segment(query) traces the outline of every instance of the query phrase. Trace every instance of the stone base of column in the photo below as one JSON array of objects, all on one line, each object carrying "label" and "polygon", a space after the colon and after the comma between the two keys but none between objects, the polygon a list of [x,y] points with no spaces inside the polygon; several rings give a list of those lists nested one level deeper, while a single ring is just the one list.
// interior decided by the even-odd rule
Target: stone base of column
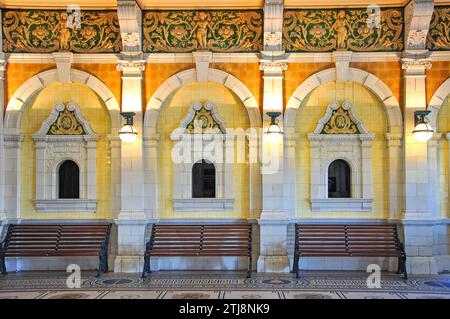
[{"label": "stone base of column", "polygon": [[117,227],[117,235],[118,251],[117,256],[114,262],[114,272],[130,272],[137,273],[143,271],[143,256],[145,248],[146,230],[148,221],[143,212],[125,212],[121,211],[119,218],[115,220]]},{"label": "stone base of column", "polygon": [[143,256],[118,256],[115,258],[114,265],[114,272],[133,273],[139,273],[143,271],[143,268],[144,260]]},{"label": "stone base of column", "polygon": [[290,261],[288,257],[289,256],[261,256],[258,258],[257,265],[257,272],[264,272],[285,273],[289,273],[290,271]]},{"label": "stone base of column", "polygon": [[438,273],[438,268],[437,261],[435,257],[411,257],[407,258],[406,266],[409,274],[418,274],[433,275]]}]

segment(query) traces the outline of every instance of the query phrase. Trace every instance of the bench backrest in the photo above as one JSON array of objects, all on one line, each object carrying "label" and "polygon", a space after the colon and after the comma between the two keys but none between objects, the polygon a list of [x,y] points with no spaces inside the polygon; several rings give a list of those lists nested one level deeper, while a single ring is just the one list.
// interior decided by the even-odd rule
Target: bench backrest
[{"label": "bench backrest", "polygon": [[54,225],[10,224],[7,231],[4,242],[3,249],[8,252],[15,255],[34,256],[57,255],[71,255],[91,253],[100,250],[102,246],[108,243],[111,226],[111,224],[91,224],[93,225],[74,224]]},{"label": "bench backrest", "polygon": [[396,225],[389,224],[383,225],[344,225],[296,224],[296,249],[304,256],[399,256],[404,254],[403,246],[399,239]]},{"label": "bench backrest", "polygon": [[147,250],[152,250],[153,255],[159,254],[166,256],[190,256],[194,255],[207,256],[225,256],[248,255],[251,250],[252,232],[252,226],[247,224],[215,225],[174,225],[154,224],[152,227],[152,234],[149,242],[147,246]]}]

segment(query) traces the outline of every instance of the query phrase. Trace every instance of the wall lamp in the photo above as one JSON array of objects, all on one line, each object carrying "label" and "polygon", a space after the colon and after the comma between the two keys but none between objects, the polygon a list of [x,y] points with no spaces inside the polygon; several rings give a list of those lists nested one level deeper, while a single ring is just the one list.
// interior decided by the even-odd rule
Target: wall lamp
[{"label": "wall lamp", "polygon": [[122,112],[121,115],[126,121],[126,122],[122,127],[119,132],[119,136],[122,142],[129,143],[130,143],[134,142],[137,138],[138,133],[136,129],[133,125],[134,116],[137,115],[133,112]]},{"label": "wall lamp", "polygon": [[281,114],[281,112],[268,112],[265,114],[271,118],[271,120],[270,124],[266,131],[266,134],[283,134],[283,132],[279,126],[278,123],[278,119],[277,119]]},{"label": "wall lamp", "polygon": [[432,137],[433,133],[433,129],[429,124],[429,120],[425,117],[432,111],[418,111],[414,112],[414,122],[415,126],[413,131],[413,135],[416,140],[419,141],[427,141]]}]

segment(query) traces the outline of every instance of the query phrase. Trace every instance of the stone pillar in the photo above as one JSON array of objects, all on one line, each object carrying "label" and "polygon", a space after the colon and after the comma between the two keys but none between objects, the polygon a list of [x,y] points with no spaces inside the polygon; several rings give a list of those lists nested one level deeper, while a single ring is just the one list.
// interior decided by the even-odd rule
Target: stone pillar
[{"label": "stone pillar", "polygon": [[405,204],[403,217],[406,252],[408,257],[407,264],[410,273],[417,274],[433,274],[437,272],[436,260],[433,254],[433,226],[431,222],[435,214],[434,210],[435,194],[429,185],[430,179],[428,167],[428,143],[415,140],[412,133],[414,129],[414,111],[426,110],[426,102],[425,71],[431,67],[431,61],[428,57],[427,51],[422,50],[406,51],[405,56],[402,60],[402,68],[404,72],[404,108],[403,112],[404,122],[404,182]]},{"label": "stone pillar", "polygon": [[388,151],[389,169],[389,219],[397,219],[401,217],[400,214],[402,210],[403,205],[402,203],[404,199],[403,194],[402,183],[402,160],[401,160],[403,156],[402,151],[402,133],[387,133],[386,138]]},{"label": "stone pillar", "polygon": [[142,270],[143,262],[144,241],[147,218],[144,208],[144,174],[143,151],[143,136],[142,75],[145,68],[145,61],[136,58],[139,54],[134,53],[132,54],[123,54],[123,59],[118,62],[118,70],[122,71],[122,112],[135,112],[134,125],[138,132],[138,136],[136,141],[132,143],[121,143],[121,182],[120,186],[121,190],[121,207],[119,215],[116,220],[118,228],[118,256],[116,257],[114,270],[117,272],[138,272]]},{"label": "stone pillar", "polygon": [[0,58],[0,225],[2,224],[2,220],[6,220],[5,207],[5,161],[4,142],[3,125],[3,121],[5,102],[5,89],[4,85],[6,66],[6,62],[3,55]]},{"label": "stone pillar", "polygon": [[145,182],[144,180],[145,195],[144,199],[145,203],[145,207],[148,211],[147,217],[151,219],[156,219],[158,214],[159,192],[159,182],[158,165],[157,165],[159,134],[152,134],[144,137],[144,157],[146,160],[145,165]]},{"label": "stone pillar", "polygon": [[[259,220],[260,228],[260,256],[257,263],[257,272],[289,272],[290,268],[287,250],[287,232],[289,219],[284,208],[284,196],[283,135],[274,136],[263,133],[261,140],[262,168],[262,212]],[[265,114],[269,112],[283,112],[283,71],[287,69],[286,57],[282,48],[282,29],[283,1],[266,0],[264,11],[264,49],[261,60],[260,69],[264,72],[263,107],[264,131],[269,126],[270,118]],[[283,130],[283,117],[281,114],[278,118],[278,124]]]}]

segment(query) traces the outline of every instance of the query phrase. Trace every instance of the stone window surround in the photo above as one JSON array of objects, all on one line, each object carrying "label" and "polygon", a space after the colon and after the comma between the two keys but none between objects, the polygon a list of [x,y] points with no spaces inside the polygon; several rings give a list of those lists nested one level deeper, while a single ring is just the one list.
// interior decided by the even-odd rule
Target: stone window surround
[{"label": "stone window surround", "polygon": [[[233,179],[234,169],[233,163],[226,163],[227,153],[235,150],[229,150],[228,147],[234,147],[234,143],[227,143],[231,140],[232,142],[235,136],[226,134],[226,129],[225,122],[220,116],[215,105],[209,102],[203,103],[197,102],[192,105],[189,110],[187,115],[182,119],[179,127],[175,132],[171,134],[171,141],[177,142],[190,140],[191,145],[201,142],[204,150],[206,145],[213,140],[222,143],[221,149],[223,161],[218,163],[193,147],[190,156],[192,163],[173,163],[173,198],[172,200],[174,212],[206,212],[210,211],[219,212],[232,211],[234,207]],[[216,171],[216,198],[192,198],[192,171],[193,165],[202,160],[206,160],[214,164]],[[194,135],[186,131],[186,127],[195,117],[196,111],[201,109],[203,105],[206,109],[211,111],[211,115],[215,122],[219,125],[221,133],[207,133]]]},{"label": "stone window surround", "polygon": [[[98,137],[92,130],[89,124],[82,115],[79,106],[71,102],[66,105],[62,104],[58,104],[54,106],[49,116],[43,123],[39,131],[33,135],[36,151],[36,195],[35,204],[37,212],[84,212],[95,213],[97,205],[96,164],[96,150]],[[58,199],[58,171],[60,164],[67,160],[72,160],[77,164],[80,170],[80,199]],[[60,111],[64,110],[65,107],[74,113],[77,120],[83,127],[86,135],[47,135],[48,130],[58,117]]]},{"label": "stone window surround", "polygon": [[[320,119],[314,133],[308,134],[308,138],[310,142],[311,170],[311,196],[310,200],[312,212],[372,212],[371,171],[371,148],[374,135],[368,132],[361,120],[352,112],[352,104],[348,102],[343,103],[344,109],[348,109],[350,118],[357,126],[361,134],[321,134],[324,125],[328,122],[331,117],[333,110],[340,106],[336,101],[330,104],[327,109],[325,116]],[[328,198],[328,169],[330,164],[337,159],[341,159],[345,161],[349,164],[351,171],[351,198]]]}]

